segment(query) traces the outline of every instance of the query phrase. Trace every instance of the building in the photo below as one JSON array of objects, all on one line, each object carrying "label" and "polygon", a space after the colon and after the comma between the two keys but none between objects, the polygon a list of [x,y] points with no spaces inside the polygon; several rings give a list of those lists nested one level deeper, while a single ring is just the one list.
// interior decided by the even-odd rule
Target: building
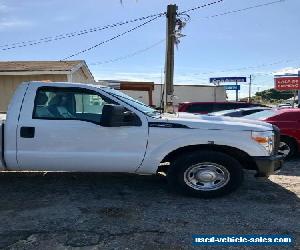
[{"label": "building", "polygon": [[[162,97],[163,93],[163,84],[156,84],[152,82],[133,82],[125,81],[107,80],[97,81],[97,84],[108,86],[118,89],[127,94],[133,98],[138,100],[144,103],[149,105],[153,105],[157,107],[161,106]],[[205,102],[214,101],[226,101],[226,92],[224,86],[195,85],[182,85],[174,84],[174,97],[173,102],[175,106],[182,102],[192,102],[201,101]]]},{"label": "building", "polygon": [[[153,101],[153,92],[155,87],[154,82],[136,82],[108,80],[103,80],[105,81],[98,81],[97,84],[110,87],[121,91],[127,94],[135,99],[143,99],[139,101],[141,101],[147,104],[152,106],[156,104]],[[140,97],[140,94],[142,94],[142,97]]]},{"label": "building", "polygon": [[6,112],[9,102],[15,90],[22,82],[27,81],[42,81],[65,82],[94,83],[95,81],[93,76],[85,62],[86,61],[80,60],[76,61],[12,61],[0,62],[0,112]]},{"label": "building", "polygon": [[[287,69],[283,69],[274,73],[274,76],[275,78],[280,77],[300,77],[300,68],[285,68]],[[300,99],[300,90],[298,90],[297,101],[298,104],[298,99]]]}]

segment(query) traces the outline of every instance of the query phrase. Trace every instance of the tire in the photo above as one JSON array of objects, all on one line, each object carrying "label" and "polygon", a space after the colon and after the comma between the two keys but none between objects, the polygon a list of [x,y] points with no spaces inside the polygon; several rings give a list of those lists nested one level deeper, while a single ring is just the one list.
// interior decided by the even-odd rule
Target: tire
[{"label": "tire", "polygon": [[211,198],[220,197],[230,193],[239,187],[243,181],[243,170],[241,165],[238,161],[224,153],[213,151],[196,151],[179,156],[169,168],[167,175],[168,183],[172,190],[191,196],[203,198]]},{"label": "tire", "polygon": [[286,159],[288,159],[294,156],[296,152],[296,145],[292,138],[286,137],[281,137],[280,140],[280,144],[278,153],[285,156],[283,157]]}]

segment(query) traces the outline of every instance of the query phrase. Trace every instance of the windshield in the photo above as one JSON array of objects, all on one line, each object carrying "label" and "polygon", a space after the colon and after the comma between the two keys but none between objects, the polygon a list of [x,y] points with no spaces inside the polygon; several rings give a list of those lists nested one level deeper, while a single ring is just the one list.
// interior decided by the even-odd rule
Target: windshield
[{"label": "windshield", "polygon": [[220,116],[230,114],[234,112],[238,112],[238,110],[236,109],[233,109],[229,110],[224,110],[215,112],[209,113],[209,115],[213,115]]},{"label": "windshield", "polygon": [[276,110],[266,110],[264,111],[263,111],[255,113],[245,116],[244,117],[244,118],[249,119],[254,119],[259,120],[266,119],[275,115],[276,114]]},{"label": "windshield", "polygon": [[120,99],[131,106],[142,112],[147,115],[152,116],[156,116],[160,115],[160,112],[149,106],[137,100],[136,100],[129,96],[125,94],[120,91],[110,88],[103,88],[104,91]]}]

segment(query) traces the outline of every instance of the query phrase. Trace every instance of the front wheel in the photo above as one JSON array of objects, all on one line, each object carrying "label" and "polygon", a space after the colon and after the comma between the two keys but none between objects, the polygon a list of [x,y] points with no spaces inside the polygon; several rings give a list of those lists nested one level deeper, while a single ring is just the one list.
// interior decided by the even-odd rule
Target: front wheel
[{"label": "front wheel", "polygon": [[296,145],[293,140],[287,137],[282,137],[280,140],[280,146],[279,144],[278,154],[282,155],[285,159],[288,159],[295,155],[296,149]]},{"label": "front wheel", "polygon": [[239,162],[233,158],[221,152],[207,151],[197,151],[182,155],[170,166],[167,175],[168,181],[172,189],[188,195],[205,198],[211,198],[225,195],[231,192],[240,186],[243,180],[243,171]]}]

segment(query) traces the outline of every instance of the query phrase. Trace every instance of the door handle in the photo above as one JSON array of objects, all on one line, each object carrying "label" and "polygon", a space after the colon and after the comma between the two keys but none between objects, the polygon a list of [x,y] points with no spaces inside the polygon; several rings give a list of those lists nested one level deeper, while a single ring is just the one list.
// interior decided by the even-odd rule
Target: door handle
[{"label": "door handle", "polygon": [[34,138],[35,134],[35,127],[21,127],[20,130],[20,137],[25,138]]}]

